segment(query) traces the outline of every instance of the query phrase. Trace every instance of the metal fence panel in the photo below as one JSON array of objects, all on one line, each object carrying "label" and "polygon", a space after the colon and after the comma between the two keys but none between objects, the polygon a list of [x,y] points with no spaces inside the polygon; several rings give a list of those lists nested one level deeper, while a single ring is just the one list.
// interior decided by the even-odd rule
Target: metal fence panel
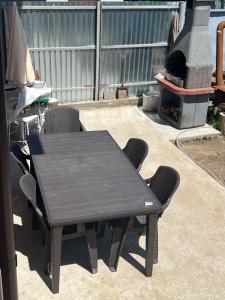
[{"label": "metal fence panel", "polygon": [[[123,82],[128,83],[136,83],[140,82],[143,84],[138,88],[129,89],[129,94],[134,95],[141,94],[147,89],[143,82],[147,82],[154,81],[154,77],[156,73],[163,69],[166,46],[167,39],[172,16],[172,12],[168,10],[118,10],[114,11],[108,10],[103,10],[102,23],[102,47],[104,50],[101,51],[101,78],[100,82],[102,89],[109,88],[110,84],[114,84],[118,85]],[[104,48],[111,45],[121,45],[121,47],[133,45],[135,48],[110,49],[110,47],[106,50]],[[104,90],[101,90],[100,94],[102,99]],[[156,43],[161,43],[162,46],[157,47]]]},{"label": "metal fence panel", "polygon": [[18,2],[19,12],[27,37],[34,68],[40,71],[41,79],[53,88],[53,97],[57,97],[60,102],[70,102],[88,100],[93,100],[97,79],[96,65],[99,66],[100,78],[99,83],[100,90],[99,97],[102,98],[104,90],[115,89],[123,80],[129,87],[129,94],[142,94],[150,85],[154,84],[154,75],[163,67],[169,29],[173,11],[177,10],[178,2],[163,1],[123,2],[101,2],[101,35],[99,47],[100,55],[96,55],[96,48],[97,4],[92,2],[48,3],[37,1]]},{"label": "metal fence panel", "polygon": [[[39,70],[41,75],[41,79],[53,88],[53,96],[63,102],[70,102],[76,100],[93,100],[93,94],[94,77],[95,41],[95,11],[91,10],[84,11],[76,10],[38,10],[20,9],[20,14],[22,22],[26,32],[32,60],[35,68]],[[92,49],[84,50],[81,48],[84,46],[91,46]]]},{"label": "metal fence panel", "polygon": [[133,44],[144,44],[162,42],[167,42],[171,18],[171,11],[162,10],[162,11],[147,10],[131,11],[127,10],[121,11],[109,11],[111,10],[103,11],[102,23],[102,45]]},{"label": "metal fence panel", "polygon": [[[103,96],[103,89],[113,87],[113,90],[123,82],[128,83],[128,85],[132,86],[140,84],[138,91],[138,95],[142,94],[142,88],[144,92],[148,85],[154,84],[154,77],[158,72],[163,70],[164,65],[165,49],[164,47],[156,48],[145,48],[114,50],[103,50],[101,56],[101,84],[102,88],[101,93],[101,99]],[[129,95],[137,95],[136,87],[131,93],[131,89],[129,86]]]},{"label": "metal fence panel", "polygon": [[220,9],[222,8],[222,10],[225,6],[225,1],[223,0],[215,0],[215,8]]}]

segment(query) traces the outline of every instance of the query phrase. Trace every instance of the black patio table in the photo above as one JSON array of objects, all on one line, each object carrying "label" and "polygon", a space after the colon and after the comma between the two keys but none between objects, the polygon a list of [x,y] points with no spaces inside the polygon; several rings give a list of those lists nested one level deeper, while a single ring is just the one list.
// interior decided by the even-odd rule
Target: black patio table
[{"label": "black patio table", "polygon": [[45,208],[47,220],[51,229],[51,254],[52,276],[52,289],[53,293],[58,293],[59,289],[59,282],[61,253],[62,231],[63,227],[72,224],[85,223],[141,215],[147,215],[146,236],[146,260],[145,264],[147,277],[152,275],[153,261],[153,251],[158,215],[162,210],[162,206],[153,193],[146,185],[144,181],[109,133],[106,131],[90,131],[86,132],[79,132],[59,134],[31,135],[28,138],[28,145],[30,149],[33,165],[36,177],[40,190]]}]

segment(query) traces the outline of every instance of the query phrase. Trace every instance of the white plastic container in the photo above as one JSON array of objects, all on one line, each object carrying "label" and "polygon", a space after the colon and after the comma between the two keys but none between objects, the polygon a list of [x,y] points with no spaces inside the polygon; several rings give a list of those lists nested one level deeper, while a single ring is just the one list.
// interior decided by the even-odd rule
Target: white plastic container
[{"label": "white plastic container", "polygon": [[150,92],[146,93],[148,94],[143,94],[143,110],[153,112],[157,112],[159,107],[159,95],[158,93]]}]

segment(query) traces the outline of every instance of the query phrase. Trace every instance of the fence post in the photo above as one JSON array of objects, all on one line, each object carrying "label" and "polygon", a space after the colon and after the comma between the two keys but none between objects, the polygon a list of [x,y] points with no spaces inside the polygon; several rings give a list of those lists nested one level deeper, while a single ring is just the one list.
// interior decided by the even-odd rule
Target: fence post
[{"label": "fence post", "polygon": [[96,12],[96,45],[95,64],[95,91],[94,100],[97,101],[99,100],[100,79],[100,59],[101,41],[101,21],[102,9],[102,5],[100,1],[98,3],[97,1]]}]

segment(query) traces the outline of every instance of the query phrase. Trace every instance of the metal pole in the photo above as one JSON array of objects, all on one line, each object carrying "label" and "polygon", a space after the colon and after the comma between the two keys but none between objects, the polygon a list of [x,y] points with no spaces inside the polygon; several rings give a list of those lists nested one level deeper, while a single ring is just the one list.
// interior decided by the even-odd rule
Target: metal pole
[{"label": "metal pole", "polygon": [[3,10],[0,6],[0,33],[2,41],[3,41],[1,46],[2,48],[2,52],[3,66],[4,72],[6,69],[6,51],[5,34],[4,17],[4,8]]},{"label": "metal pole", "polygon": [[95,75],[95,95],[94,97],[95,101],[98,101],[99,99],[100,79],[100,59],[101,41],[101,17],[102,11],[101,6],[101,2],[98,2],[96,8],[96,52]]},{"label": "metal pole", "polygon": [[0,300],[3,300],[3,296],[2,285],[2,281],[1,272],[1,268],[0,270]]},{"label": "metal pole", "polygon": [[223,67],[224,63],[223,50],[224,32],[225,25],[225,21],[223,21],[219,23],[217,27],[217,38],[216,57],[216,84],[217,86],[221,86],[224,85],[223,76]]},{"label": "metal pole", "polygon": [[16,268],[16,261],[14,241],[13,228],[13,221],[11,200],[10,179],[9,168],[10,170],[9,159],[9,150],[7,130],[6,114],[6,110],[4,88],[4,74],[2,60],[2,39],[0,39],[0,239],[1,243],[0,250],[0,265],[2,280],[3,300],[14,300],[18,299],[17,283]]},{"label": "metal pole", "polygon": [[180,3],[179,1],[179,31],[180,33],[183,28],[185,20],[186,4],[186,2],[185,1],[181,1]]}]

